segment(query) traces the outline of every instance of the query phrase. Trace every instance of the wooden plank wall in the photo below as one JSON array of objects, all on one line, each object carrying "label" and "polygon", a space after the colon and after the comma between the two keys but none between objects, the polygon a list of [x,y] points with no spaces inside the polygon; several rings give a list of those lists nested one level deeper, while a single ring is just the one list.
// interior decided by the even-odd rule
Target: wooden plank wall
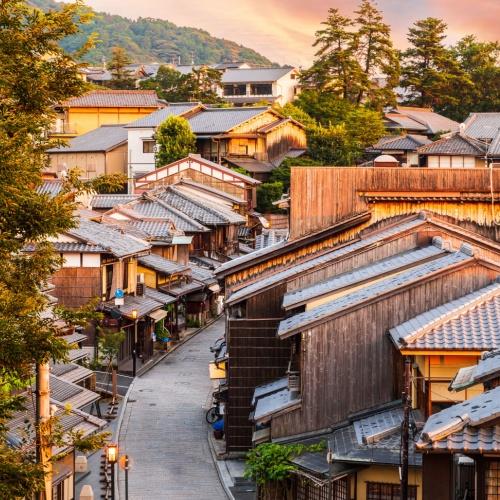
[{"label": "wooden plank wall", "polygon": [[392,401],[400,397],[400,383],[402,376],[392,344],[387,335],[389,329],[423,312],[476,290],[493,282],[498,273],[474,263],[466,268],[457,270],[401,291],[396,295],[382,299],[303,332],[302,337],[302,409],[276,417],[272,422],[272,437],[280,437],[318,430],[344,421],[349,414]]},{"label": "wooden plank wall", "polygon": [[227,337],[229,353],[228,372],[228,381],[229,387],[225,426],[226,438],[226,449],[228,453],[246,451],[251,447],[252,429],[252,423],[248,420],[251,409],[251,401],[255,387],[278,378],[284,376],[290,357],[290,340],[282,341],[275,337],[279,320],[275,319],[247,320],[240,320],[230,319],[228,322]]},{"label": "wooden plank wall", "polygon": [[[293,239],[309,234],[329,226],[349,215],[366,211],[369,207],[358,192],[412,192],[416,191],[433,192],[465,192],[490,193],[490,171],[486,169],[430,169],[336,167],[293,167],[291,178],[291,235]],[[494,193],[500,192],[500,169],[494,169],[492,175]],[[418,211],[418,204],[416,204],[414,211]],[[453,215],[443,211],[444,215]],[[497,206],[496,213],[500,212]]]},{"label": "wooden plank wall", "polygon": [[60,304],[69,307],[79,307],[86,304],[92,299],[96,297],[100,297],[101,289],[101,277],[100,268],[90,268],[81,267],[77,268],[62,268],[53,275],[52,282],[56,288],[51,294],[58,298]]}]

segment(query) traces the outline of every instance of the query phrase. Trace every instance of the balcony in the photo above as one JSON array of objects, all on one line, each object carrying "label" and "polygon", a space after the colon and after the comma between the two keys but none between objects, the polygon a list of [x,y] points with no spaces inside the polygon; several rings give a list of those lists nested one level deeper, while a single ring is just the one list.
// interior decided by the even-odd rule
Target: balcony
[{"label": "balcony", "polygon": [[69,123],[59,120],[57,120],[52,126],[49,130],[49,135],[54,136],[62,136],[67,135],[65,136],[73,135],[73,136],[77,135],[77,125],[73,123]]}]

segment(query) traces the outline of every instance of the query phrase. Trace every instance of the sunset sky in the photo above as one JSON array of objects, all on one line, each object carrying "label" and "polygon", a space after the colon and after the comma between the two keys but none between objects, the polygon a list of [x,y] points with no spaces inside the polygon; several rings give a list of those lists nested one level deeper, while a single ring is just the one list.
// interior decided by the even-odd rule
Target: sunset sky
[{"label": "sunset sky", "polygon": [[[314,51],[311,46],[315,32],[326,15],[329,7],[337,7],[346,15],[350,15],[358,2],[354,0],[338,0],[331,2],[323,0],[145,0],[87,0],[87,4],[98,10],[133,18],[140,17],[155,17],[169,20],[179,25],[202,28],[214,35],[238,42],[254,49],[276,62],[307,66],[312,60]],[[407,28],[416,20],[430,16],[442,18],[448,23],[449,42],[453,42],[466,34],[472,33],[484,40],[494,40],[499,38],[500,0],[379,0],[378,5],[383,11],[387,22],[392,26],[394,39],[398,47],[405,48]]]}]

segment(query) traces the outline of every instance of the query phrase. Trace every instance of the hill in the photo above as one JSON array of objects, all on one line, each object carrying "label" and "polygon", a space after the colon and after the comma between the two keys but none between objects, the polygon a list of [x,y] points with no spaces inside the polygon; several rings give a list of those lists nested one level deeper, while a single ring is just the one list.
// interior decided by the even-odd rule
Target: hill
[{"label": "hill", "polygon": [[[179,55],[182,64],[190,64],[193,58],[196,64],[210,64],[228,61],[243,61],[259,65],[270,65],[271,61],[255,51],[231,41],[214,37],[204,30],[187,27],[180,27],[166,20],[147,18],[141,18],[133,20],[120,16],[97,12],[88,8],[96,14],[92,22],[82,26],[82,34],[65,39],[62,47],[71,52],[77,49],[88,35],[92,33],[98,33],[99,44],[86,55],[85,60],[94,63],[100,63],[104,57],[109,60],[112,46],[122,46],[135,62],[167,62],[178,61]],[[27,0],[30,4],[43,10],[58,9],[58,3],[52,0]]]}]

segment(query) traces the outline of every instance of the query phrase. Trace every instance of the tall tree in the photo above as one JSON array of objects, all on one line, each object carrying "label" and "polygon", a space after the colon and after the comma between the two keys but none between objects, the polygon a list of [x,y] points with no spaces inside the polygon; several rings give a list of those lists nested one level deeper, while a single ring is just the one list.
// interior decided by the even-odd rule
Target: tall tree
[{"label": "tall tree", "polygon": [[158,68],[156,76],[140,82],[140,88],[145,89],[156,90],[159,97],[169,102],[181,102],[188,101],[189,96],[187,90],[183,85],[183,75],[178,71],[169,66],[163,65]]},{"label": "tall tree", "polygon": [[444,44],[447,25],[440,19],[430,17],[417,21],[409,30],[408,39],[410,46],[402,55],[402,86],[407,89],[409,95],[407,100],[408,104],[426,107],[431,107],[439,111],[449,106],[458,104],[459,100],[457,95],[460,91],[465,92],[472,87],[472,83]]},{"label": "tall tree", "polygon": [[320,90],[329,91],[342,98],[355,101],[363,84],[362,79],[362,69],[356,58],[358,36],[353,30],[353,21],[347,17],[341,15],[337,8],[329,8],[327,20],[323,22],[324,28],[316,32],[316,37],[313,47],[319,47],[315,54],[316,58],[311,68],[302,73],[301,78],[305,85],[314,87]]},{"label": "tall tree", "polygon": [[[357,97],[357,103],[360,104],[366,100],[372,104],[379,107],[384,105],[391,104],[395,101],[393,89],[399,84],[399,60],[398,55],[392,44],[390,26],[384,22],[382,14],[371,0],[363,0],[355,12],[356,16],[355,21],[357,28],[357,58],[363,71],[361,84]],[[382,77],[384,81],[380,86],[375,83],[376,77]]]},{"label": "tall tree", "polygon": [[[6,436],[6,424],[12,411],[20,406],[19,398],[12,395],[12,388],[19,389],[31,385],[33,366],[47,363],[50,359],[63,360],[67,346],[57,335],[57,313],[52,319],[44,316],[48,300],[41,290],[41,284],[47,281],[60,264],[60,259],[47,240],[74,225],[73,216],[74,205],[69,183],[65,185],[62,193],[54,198],[35,190],[42,182],[42,171],[48,161],[44,150],[53,145],[47,138],[46,132],[55,118],[53,110],[54,104],[81,93],[86,87],[78,73],[78,66],[60,47],[59,42],[67,36],[78,33],[77,23],[84,20],[80,14],[80,3],[65,4],[56,12],[43,13],[28,7],[24,0],[1,0],[0,5],[0,66],[2,70],[0,81],[0,362],[0,498],[30,497],[43,488],[43,472],[27,451],[8,448]],[[27,245],[34,245],[34,251],[28,254],[23,252]]]},{"label": "tall tree", "polygon": [[156,132],[155,137],[159,148],[156,157],[156,166],[160,167],[185,157],[190,153],[195,152],[196,148],[196,138],[192,131],[188,122],[185,118],[177,116],[170,116],[160,124]]},{"label": "tall tree", "polygon": [[109,86],[115,89],[135,89],[135,82],[131,71],[126,67],[132,63],[131,59],[122,47],[112,47],[112,56],[108,66],[112,76],[112,80],[109,82]]}]

